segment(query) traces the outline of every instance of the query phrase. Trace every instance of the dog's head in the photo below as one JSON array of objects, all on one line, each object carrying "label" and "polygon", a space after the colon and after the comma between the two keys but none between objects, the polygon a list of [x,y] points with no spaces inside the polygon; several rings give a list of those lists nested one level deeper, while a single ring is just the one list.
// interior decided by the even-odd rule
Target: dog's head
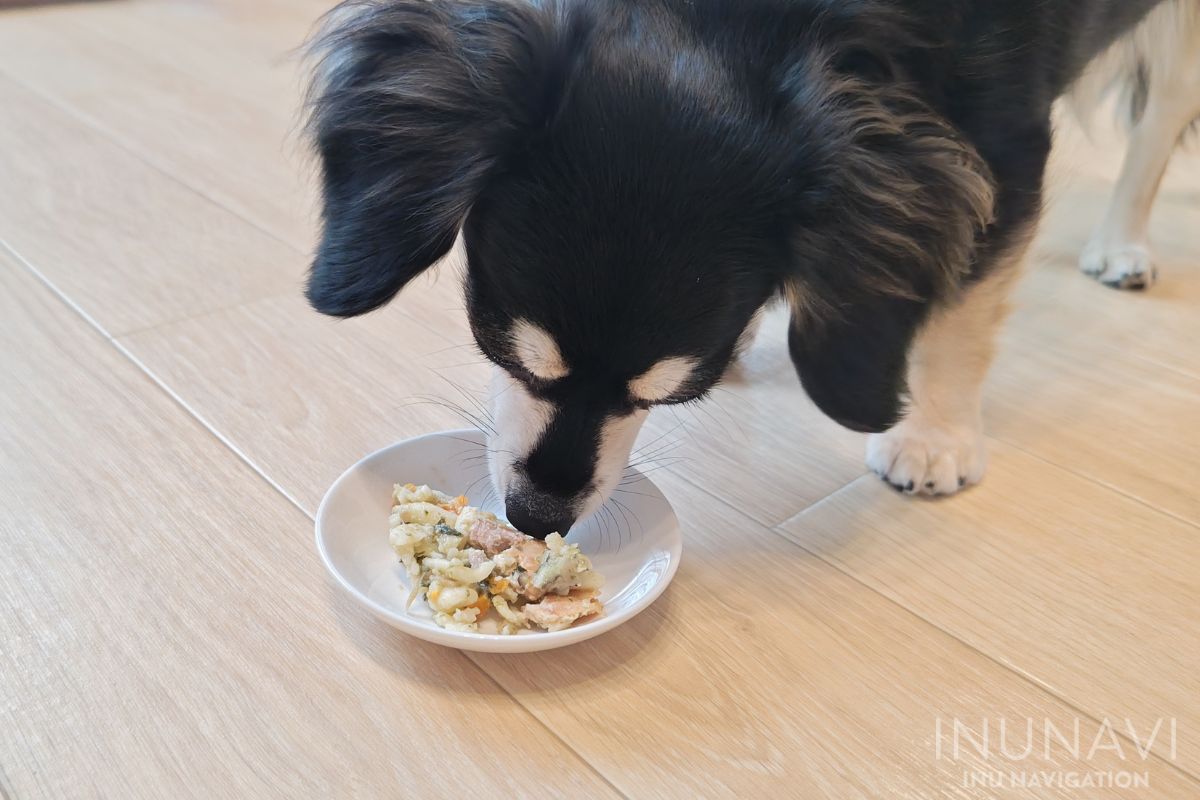
[{"label": "dog's head", "polygon": [[930,302],[949,293],[965,268],[992,201],[985,169],[949,125],[899,85],[893,56],[872,47],[875,28],[832,10],[792,11],[794,4],[698,2],[687,11],[647,4],[497,0],[379,0],[346,4],[334,13],[317,47],[324,57],[314,86],[312,128],[324,176],[324,230],[307,291],[314,308],[347,317],[378,308],[449,250],[461,230],[466,244],[468,311],[477,345],[496,366],[492,405],[498,432],[490,443],[493,474],[513,522],[534,535],[564,529],[596,508],[614,488],[649,407],[699,399],[721,378],[751,317],[774,293],[786,292],[796,310],[790,348],[805,387],[825,412],[853,428],[876,431],[892,424],[901,412],[905,351]]}]

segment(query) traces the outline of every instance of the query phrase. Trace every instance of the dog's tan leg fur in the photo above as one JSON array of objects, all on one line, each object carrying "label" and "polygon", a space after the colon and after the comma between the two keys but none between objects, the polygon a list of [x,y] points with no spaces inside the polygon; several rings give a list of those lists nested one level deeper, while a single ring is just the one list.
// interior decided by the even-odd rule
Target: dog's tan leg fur
[{"label": "dog's tan leg fur", "polygon": [[1128,151],[1107,210],[1080,257],[1080,270],[1114,288],[1138,289],[1150,287],[1156,278],[1149,241],[1149,222],[1154,200],[1174,149],[1193,121],[1200,117],[1200,3],[1196,0],[1173,0],[1158,5],[1135,30],[1114,44],[1108,53],[1097,59],[1081,83],[1084,103],[1097,101],[1099,87],[1112,82],[1114,76],[1140,74],[1146,95],[1140,118],[1132,131]]},{"label": "dog's tan leg fur", "polygon": [[982,425],[982,388],[994,351],[994,338],[1007,312],[1006,298],[1020,274],[1033,230],[996,263],[988,276],[968,288],[956,302],[933,313],[916,338],[909,355],[908,381],[911,401],[905,418],[889,431],[868,438],[867,465],[892,485],[910,493],[932,495],[951,494],[982,479],[986,464],[986,452]]}]

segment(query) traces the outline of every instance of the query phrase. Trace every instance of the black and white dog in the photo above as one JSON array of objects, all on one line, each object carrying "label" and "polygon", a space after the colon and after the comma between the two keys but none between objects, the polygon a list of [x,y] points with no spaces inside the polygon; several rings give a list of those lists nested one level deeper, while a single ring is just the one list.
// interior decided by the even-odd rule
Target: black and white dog
[{"label": "black and white dog", "polygon": [[480,350],[496,365],[492,472],[513,523],[534,535],[563,530],[598,507],[613,489],[650,407],[699,399],[719,381],[763,305],[781,295],[791,304],[790,351],[804,389],[824,412],[850,429],[871,432],[867,463],[890,483],[911,493],[949,494],[982,478],[985,460],[979,396],[1002,307],[1040,213],[1043,171],[1051,145],[1051,105],[1095,63],[1117,64],[1092,83],[1126,75],[1136,121],[1131,152],[1110,213],[1083,257],[1084,270],[1115,286],[1146,286],[1153,275],[1144,241],[1150,204],[1175,141],[1200,111],[1200,0],[366,0],[337,7],[315,45],[321,59],[313,89],[311,129],[324,173],[324,228],[307,295],[321,313],[347,317],[377,309],[464,237],[469,320]]}]

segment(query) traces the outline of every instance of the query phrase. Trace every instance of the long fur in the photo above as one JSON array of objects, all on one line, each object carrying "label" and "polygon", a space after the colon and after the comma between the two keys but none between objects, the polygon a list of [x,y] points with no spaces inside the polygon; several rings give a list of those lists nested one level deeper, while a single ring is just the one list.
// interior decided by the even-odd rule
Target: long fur
[{"label": "long fur", "polygon": [[[558,525],[594,507],[611,488],[613,456],[632,440],[646,404],[630,390],[631,380],[674,358],[694,365],[685,381],[659,403],[700,399],[722,377],[751,319],[772,296],[786,295],[795,310],[788,343],[800,381],[821,409],[854,430],[885,431],[905,414],[910,346],[935,308],[963,307],[962,296],[1007,260],[1040,212],[1042,176],[1051,141],[1050,107],[1095,56],[1139,23],[1156,0],[462,0],[352,0],[331,13],[313,48],[319,64],[311,96],[311,133],[323,173],[323,234],[310,274],[307,297],[319,312],[348,317],[378,308],[448,250],[461,229],[466,246],[468,315],[479,348],[547,418],[525,432],[532,443],[493,467],[520,488],[512,503]],[[538,376],[524,365],[512,332],[522,319],[551,337],[564,367]]]},{"label": "long fur", "polygon": [[333,10],[310,50],[318,63],[309,95],[309,134],[321,158],[324,179],[323,237],[307,295],[319,312],[350,317],[376,308],[391,299],[402,285],[450,250],[466,214],[499,156],[513,145],[539,112],[539,82],[548,77],[554,35],[547,15],[530,5],[516,2],[481,4],[451,0],[432,2],[377,2],[353,0]]}]

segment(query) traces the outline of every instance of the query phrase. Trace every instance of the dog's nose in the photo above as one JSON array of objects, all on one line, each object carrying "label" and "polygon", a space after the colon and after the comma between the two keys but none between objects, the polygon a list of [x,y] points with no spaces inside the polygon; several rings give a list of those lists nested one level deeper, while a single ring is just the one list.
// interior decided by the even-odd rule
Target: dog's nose
[{"label": "dog's nose", "polygon": [[541,539],[554,532],[565,536],[575,521],[574,515],[552,510],[546,504],[519,494],[510,494],[505,501],[506,513],[509,523],[525,534]]}]

